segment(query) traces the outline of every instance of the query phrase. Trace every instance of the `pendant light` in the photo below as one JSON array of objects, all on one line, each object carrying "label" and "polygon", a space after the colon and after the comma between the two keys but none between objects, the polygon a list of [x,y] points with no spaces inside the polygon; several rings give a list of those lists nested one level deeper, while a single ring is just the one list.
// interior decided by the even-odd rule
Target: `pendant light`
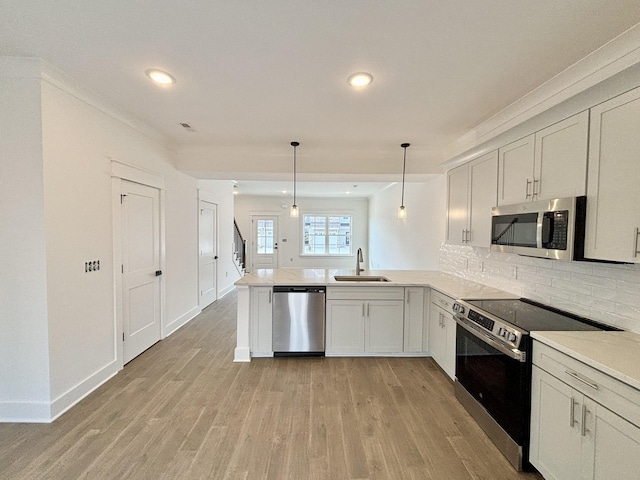
[{"label": "pendant light", "polygon": [[294,147],[293,164],[293,203],[290,210],[290,217],[299,217],[299,212],[298,207],[296,203],[296,150],[299,145],[299,142],[294,141],[290,143]]},{"label": "pendant light", "polygon": [[400,145],[404,149],[403,162],[402,188],[401,207],[400,205],[398,212],[398,218],[402,219],[406,218],[406,209],[404,205],[404,196],[405,182],[406,160],[406,149],[411,145],[408,143],[404,143]]}]

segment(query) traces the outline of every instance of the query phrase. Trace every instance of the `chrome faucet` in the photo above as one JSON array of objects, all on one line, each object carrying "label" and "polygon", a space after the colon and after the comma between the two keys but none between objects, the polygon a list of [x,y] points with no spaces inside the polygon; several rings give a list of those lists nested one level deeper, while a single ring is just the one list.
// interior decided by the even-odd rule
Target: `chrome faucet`
[{"label": "chrome faucet", "polygon": [[359,276],[362,271],[364,271],[360,264],[363,262],[363,253],[361,248],[358,248],[356,256],[356,275]]}]

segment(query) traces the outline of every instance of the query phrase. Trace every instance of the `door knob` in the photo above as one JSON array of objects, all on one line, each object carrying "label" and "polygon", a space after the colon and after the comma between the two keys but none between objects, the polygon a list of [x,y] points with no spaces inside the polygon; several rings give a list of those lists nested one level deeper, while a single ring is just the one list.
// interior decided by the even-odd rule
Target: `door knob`
[{"label": "door knob", "polygon": [[161,276],[162,275],[162,271],[161,270],[157,270],[156,272],[155,270],[155,274],[156,278],[157,276]]},{"label": "door knob", "polygon": [[214,257],[214,260],[217,260],[218,258],[218,257],[216,254]]}]

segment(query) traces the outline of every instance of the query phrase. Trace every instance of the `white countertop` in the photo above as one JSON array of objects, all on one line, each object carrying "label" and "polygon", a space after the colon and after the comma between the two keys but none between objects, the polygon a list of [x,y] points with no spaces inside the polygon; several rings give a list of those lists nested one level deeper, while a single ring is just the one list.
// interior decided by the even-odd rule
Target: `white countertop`
[{"label": "white countertop", "polygon": [[284,269],[260,269],[248,274],[234,284],[238,285],[255,286],[288,285],[295,286],[308,285],[380,287],[391,286],[421,286],[430,287],[454,298],[481,299],[518,298],[517,296],[492,287],[473,282],[439,271],[415,270],[371,270],[363,272],[361,276],[383,276],[389,279],[389,282],[362,282],[336,281],[333,276],[338,275],[350,276],[355,275],[355,269],[314,269],[286,268]]},{"label": "white countertop", "polygon": [[640,390],[640,334],[626,331],[581,331],[563,332],[555,331],[553,332],[530,332],[533,338],[543,343],[615,378],[635,388]]}]

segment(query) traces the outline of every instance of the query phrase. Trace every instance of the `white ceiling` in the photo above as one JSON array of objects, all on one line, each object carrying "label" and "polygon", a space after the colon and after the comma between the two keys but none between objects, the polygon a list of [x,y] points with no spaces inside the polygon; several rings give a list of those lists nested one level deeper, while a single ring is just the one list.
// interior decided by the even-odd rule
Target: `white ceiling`
[{"label": "white ceiling", "polygon": [[[329,182],[310,181],[306,182],[297,182],[296,193],[296,197],[338,197],[343,198],[347,196],[356,197],[368,197],[394,184],[396,182]],[[239,195],[281,196],[289,201],[293,194],[293,188],[292,179],[280,181],[268,181],[242,180],[235,183],[234,190]]]},{"label": "white ceiling", "polygon": [[[300,141],[300,172],[310,175],[349,172],[353,178],[372,174],[393,182],[402,170],[402,142],[411,142],[407,157],[408,175],[438,173],[452,142],[474,127],[640,21],[639,0],[362,0],[326,1],[260,0],[227,1],[123,0],[1,0],[0,5],[0,55],[38,56],[163,134],[178,153],[178,165],[201,178],[288,178],[292,157],[291,140]],[[152,67],[165,69],[178,79],[171,88],[158,88],[146,78],[144,71]],[[355,71],[369,71],[375,77],[371,87],[357,92],[347,85],[346,78]],[[178,122],[191,123],[193,131],[185,131]]]}]

